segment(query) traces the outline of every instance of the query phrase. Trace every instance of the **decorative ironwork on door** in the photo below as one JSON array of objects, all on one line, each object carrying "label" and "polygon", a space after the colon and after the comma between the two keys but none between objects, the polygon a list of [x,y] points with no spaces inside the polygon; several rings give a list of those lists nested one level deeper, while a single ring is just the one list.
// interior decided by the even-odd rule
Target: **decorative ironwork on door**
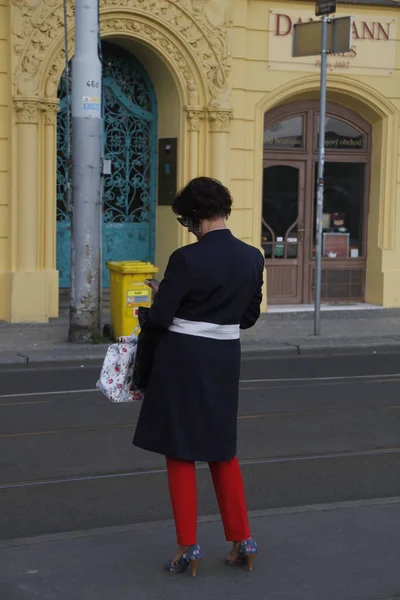
[{"label": "decorative ironwork on door", "polygon": [[[103,286],[109,287],[109,275],[105,265],[108,260],[145,260],[154,261],[155,239],[155,209],[157,133],[157,107],[155,94],[151,82],[143,68],[130,54],[116,46],[104,42],[103,47],[103,145],[104,160],[111,160],[111,174],[103,176]],[[67,180],[65,155],[66,141],[66,101],[65,86],[63,82],[60,87],[60,111],[58,117],[57,146],[58,151],[57,172],[57,261],[60,274],[60,287],[68,287],[70,278],[70,221],[66,206],[65,191]]]},{"label": "decorative ironwork on door", "polygon": [[69,161],[67,144],[69,132],[67,122],[67,86],[64,72],[59,88],[60,108],[57,117],[57,176],[56,209],[57,229],[56,252],[56,262],[59,273],[59,283],[60,287],[69,287],[70,283],[70,265],[71,259],[70,255],[71,237],[71,223],[68,204]]}]

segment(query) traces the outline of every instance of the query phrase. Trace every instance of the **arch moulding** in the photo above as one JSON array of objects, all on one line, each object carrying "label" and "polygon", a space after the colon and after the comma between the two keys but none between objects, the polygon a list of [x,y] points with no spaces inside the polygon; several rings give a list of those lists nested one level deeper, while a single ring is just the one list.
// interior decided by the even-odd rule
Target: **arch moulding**
[{"label": "arch moulding", "polygon": [[[208,4],[214,0],[157,0],[102,0],[100,13],[101,33],[104,37],[126,36],[134,38],[151,47],[169,67],[177,83],[182,102],[186,106],[214,110],[231,110],[229,85],[230,59],[228,39],[228,28],[231,22],[227,7],[217,22],[208,15]],[[43,102],[56,100],[59,80],[65,65],[63,5],[59,0],[12,0],[14,83],[13,95],[15,100],[30,99]],[[74,51],[74,5],[72,0],[67,0],[67,7],[70,56]],[[220,0],[220,4],[228,6],[227,0]]]},{"label": "arch moulding", "polygon": [[[377,122],[382,122],[382,151],[381,162],[386,166],[380,172],[379,239],[379,245],[382,250],[391,250],[395,249],[396,223],[396,182],[397,158],[396,134],[398,126],[398,112],[395,106],[377,91],[369,86],[355,79],[338,75],[329,75],[327,84],[328,98],[330,93],[336,95],[335,102],[342,103],[353,110],[357,110],[368,121],[373,125]],[[259,199],[259,205],[254,212],[254,233],[259,232],[261,225],[262,172],[263,140],[264,118],[265,113],[280,105],[306,98],[307,94],[318,92],[320,84],[319,76],[315,75],[290,82],[270,92],[256,105],[255,124],[255,169],[254,173],[255,187],[255,198]]]}]

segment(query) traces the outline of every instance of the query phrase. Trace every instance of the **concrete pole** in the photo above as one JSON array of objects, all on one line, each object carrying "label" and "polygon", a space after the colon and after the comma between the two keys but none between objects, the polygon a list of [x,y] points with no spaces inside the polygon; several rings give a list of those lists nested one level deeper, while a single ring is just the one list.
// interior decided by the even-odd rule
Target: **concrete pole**
[{"label": "concrete pole", "polygon": [[102,70],[98,53],[99,37],[98,0],[76,0],[75,15],[75,54],[72,64],[72,176],[73,192],[71,254],[71,293],[69,338],[71,342],[90,343],[93,333],[100,331],[101,272],[101,167],[102,135],[101,120],[102,116],[101,103]]},{"label": "concrete pole", "polygon": [[323,212],[324,186],[325,143],[326,113],[326,97],[327,75],[328,31],[328,17],[323,15],[322,22],[321,62],[320,97],[319,122],[318,166],[317,185],[316,224],[316,251],[315,274],[315,300],[314,323],[314,335],[319,336],[321,331],[320,320],[321,292],[322,260],[322,238],[323,230],[322,226]]}]

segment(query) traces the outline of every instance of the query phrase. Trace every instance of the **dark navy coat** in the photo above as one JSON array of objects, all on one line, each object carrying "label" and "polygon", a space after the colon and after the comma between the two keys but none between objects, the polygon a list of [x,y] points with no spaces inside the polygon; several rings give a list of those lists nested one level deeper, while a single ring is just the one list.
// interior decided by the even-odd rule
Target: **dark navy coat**
[{"label": "dark navy coat", "polygon": [[264,258],[259,251],[235,238],[229,229],[212,231],[204,236],[200,241],[177,250],[171,256],[162,282],[149,313],[148,325],[160,332],[149,383],[145,395],[133,443],[138,447],[178,459],[209,462],[230,460],[236,455],[237,437],[237,418],[240,368],[240,339],[218,339],[169,331],[175,317],[185,323],[239,326],[242,330],[253,326],[260,315],[264,266]]}]

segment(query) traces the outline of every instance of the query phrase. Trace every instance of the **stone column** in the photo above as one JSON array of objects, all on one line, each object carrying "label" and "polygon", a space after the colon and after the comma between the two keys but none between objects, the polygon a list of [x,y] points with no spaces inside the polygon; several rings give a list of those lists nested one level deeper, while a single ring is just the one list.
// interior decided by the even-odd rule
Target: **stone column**
[{"label": "stone column", "polygon": [[38,167],[39,148],[38,147],[40,114],[42,107],[40,102],[28,99],[15,100],[14,106],[16,115],[17,143],[17,163],[16,167],[17,177],[17,242],[16,272],[12,273],[12,289],[11,318],[12,322],[47,322],[48,318],[47,303],[47,279],[38,262]]},{"label": "stone column", "polygon": [[48,104],[44,106],[45,114],[45,173],[44,190],[45,196],[44,211],[45,217],[44,230],[45,234],[44,255],[44,269],[56,269],[55,263],[56,223],[56,163],[57,159],[56,132],[58,104]]},{"label": "stone column", "polygon": [[48,278],[48,305],[49,317],[57,317],[59,305],[59,284],[58,273],[56,269],[56,206],[57,202],[56,198],[57,192],[56,186],[57,176],[57,120],[58,104],[53,103],[44,105],[45,117],[45,143],[44,158],[45,162],[44,169],[44,252],[44,268],[47,272]]},{"label": "stone column", "polygon": [[232,110],[210,110],[208,116],[210,129],[211,147],[211,176],[220,181],[225,185],[229,186],[229,138],[230,122],[232,118]]},{"label": "stone column", "polygon": [[[204,119],[205,113],[201,108],[191,107],[186,107],[187,126],[188,138],[188,151],[189,157],[187,175],[188,181],[199,176],[200,172],[199,139],[200,139],[200,121]],[[195,242],[195,237],[185,228],[180,227],[178,230],[178,243],[180,246]],[[197,100],[197,93],[194,99]]]},{"label": "stone column", "polygon": [[35,271],[37,266],[37,224],[38,208],[37,204],[38,146],[38,129],[40,109],[40,103],[33,101],[19,101],[15,103],[16,113],[18,155],[18,220],[17,270],[25,272]]},{"label": "stone column", "polygon": [[197,109],[187,108],[187,117],[189,141],[188,140],[189,150],[189,179],[193,179],[199,175],[199,140],[200,120],[204,118],[204,111]]}]

